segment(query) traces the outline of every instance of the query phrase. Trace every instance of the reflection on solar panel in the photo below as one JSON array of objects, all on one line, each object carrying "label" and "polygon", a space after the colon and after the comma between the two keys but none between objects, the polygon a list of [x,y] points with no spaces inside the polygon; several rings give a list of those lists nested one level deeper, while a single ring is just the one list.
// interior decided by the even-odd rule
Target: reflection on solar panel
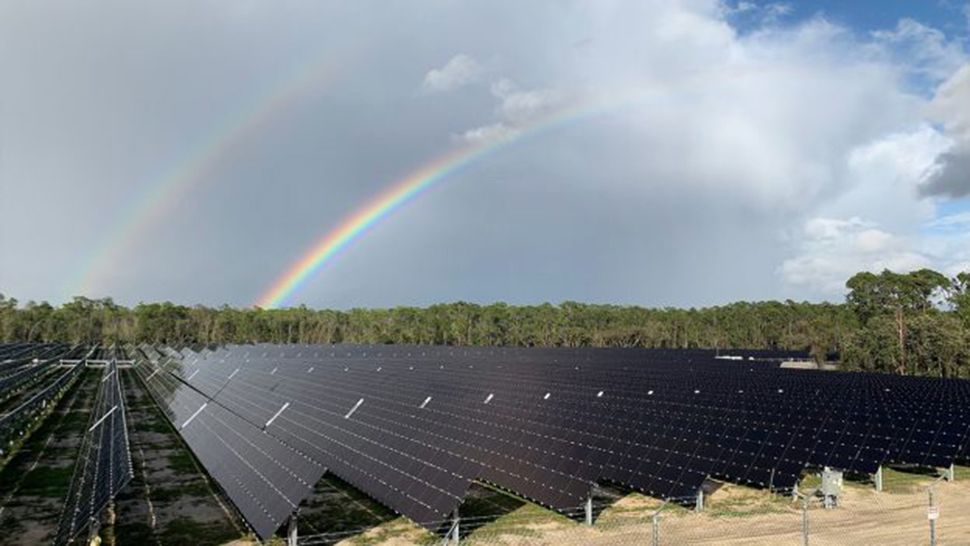
[{"label": "reflection on solar panel", "polygon": [[[789,493],[806,466],[825,466],[870,474],[888,461],[941,467],[966,458],[970,420],[970,381],[781,369],[770,352],[739,353],[732,359],[716,358],[712,352],[617,349],[527,349],[379,346],[289,346],[253,345],[170,352],[167,367],[139,366],[141,373],[191,446],[261,536],[272,533],[299,502],[319,475],[309,471],[327,469],[397,512],[434,530],[456,510],[473,480],[486,482],[561,512],[581,507],[596,482],[612,482],[661,498],[682,500],[695,497],[708,476]],[[263,443],[238,457],[247,464],[231,472],[206,460],[228,461],[226,442],[233,446]],[[266,518],[246,502],[260,504]],[[252,483],[270,483],[259,492]]]},{"label": "reflection on solar panel", "polygon": [[74,474],[55,540],[55,544],[67,544],[83,530],[133,477],[123,395],[116,362],[112,361],[104,369],[92,412],[92,421],[82,441]]}]

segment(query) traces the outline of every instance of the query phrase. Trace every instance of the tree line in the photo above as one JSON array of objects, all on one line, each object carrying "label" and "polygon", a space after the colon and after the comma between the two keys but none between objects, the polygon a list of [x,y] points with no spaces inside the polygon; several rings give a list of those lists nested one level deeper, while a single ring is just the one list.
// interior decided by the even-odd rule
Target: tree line
[{"label": "tree line", "polygon": [[7,341],[57,341],[114,344],[149,342],[176,345],[265,342],[282,343],[384,343],[527,346],[685,348],[736,348],[808,350],[817,360],[837,352],[844,368],[908,374],[924,374],[951,377],[970,377],[970,272],[951,279],[927,269],[906,273],[859,273],[847,281],[848,296],[843,304],[784,301],[742,302],[696,309],[656,308],[564,302],[560,304],[525,305],[454,303],[385,309],[315,310],[303,306],[276,310],[178,305],[171,303],[141,303],[129,309],[108,299],[75,298],[61,306],[32,302],[23,305],[0,294],[0,339]]}]

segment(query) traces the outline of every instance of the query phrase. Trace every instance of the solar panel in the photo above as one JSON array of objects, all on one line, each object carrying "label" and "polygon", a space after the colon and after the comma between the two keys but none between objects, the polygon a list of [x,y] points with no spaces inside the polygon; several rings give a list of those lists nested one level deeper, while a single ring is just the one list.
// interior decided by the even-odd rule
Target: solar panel
[{"label": "solar panel", "polygon": [[105,368],[92,410],[92,421],[82,440],[74,473],[68,493],[55,540],[55,544],[66,544],[83,530],[133,477],[133,469],[131,461],[124,400],[116,362],[112,361]]}]

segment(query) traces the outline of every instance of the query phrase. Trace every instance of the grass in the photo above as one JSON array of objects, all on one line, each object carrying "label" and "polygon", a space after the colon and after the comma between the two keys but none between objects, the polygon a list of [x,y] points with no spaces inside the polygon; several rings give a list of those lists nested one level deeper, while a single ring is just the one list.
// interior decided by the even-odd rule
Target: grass
[{"label": "grass", "polygon": [[724,484],[719,491],[708,497],[705,504],[704,511],[708,516],[716,518],[741,518],[767,514],[787,513],[792,510],[792,497],[775,494],[768,491],[732,484]]},{"label": "grass", "polygon": [[135,521],[130,521],[114,525],[114,529],[115,537],[120,536],[124,537],[125,543],[145,545],[154,544],[154,535],[150,526],[144,523]]},{"label": "grass", "polygon": [[938,469],[930,468],[901,468],[883,467],[883,491],[889,493],[911,493],[929,484],[935,480],[941,475]]},{"label": "grass", "polygon": [[395,518],[392,512],[341,480],[331,475],[327,475],[316,484],[313,495],[304,502],[301,508],[300,519],[301,525],[305,525],[304,532],[339,533],[375,527]]},{"label": "grass", "polygon": [[179,517],[171,520],[162,528],[159,537],[162,544],[181,544],[212,545],[221,544],[239,537],[234,533],[227,532],[227,528],[220,523],[201,523],[186,517]]},{"label": "grass", "polygon": [[178,475],[187,474],[193,474],[198,472],[195,462],[191,455],[184,450],[178,450],[175,453],[168,455],[167,459],[169,468]]},{"label": "grass", "polygon": [[19,494],[53,498],[65,498],[72,479],[74,468],[70,466],[66,467],[57,467],[39,466],[25,475]]}]

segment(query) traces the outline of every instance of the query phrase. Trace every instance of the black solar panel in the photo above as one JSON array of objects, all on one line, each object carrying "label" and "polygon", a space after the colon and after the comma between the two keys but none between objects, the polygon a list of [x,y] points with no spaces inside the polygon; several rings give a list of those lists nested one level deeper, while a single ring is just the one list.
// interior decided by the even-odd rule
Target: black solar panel
[{"label": "black solar panel", "polygon": [[970,389],[965,381],[782,369],[777,363],[786,353],[739,353],[723,359],[709,351],[661,351],[613,349],[526,349],[378,346],[247,345],[168,352],[177,358],[166,380],[190,386],[195,399],[172,422],[186,419],[204,400],[332,472],[394,510],[433,530],[456,509],[473,479],[484,481],[565,513],[581,505],[596,482],[614,482],[657,497],[681,501],[695,496],[706,478],[712,477],[784,492],[792,490],[806,466],[827,466],[867,474],[890,462],[943,466],[967,455]]},{"label": "black solar panel", "polygon": [[281,442],[203,393],[187,385],[174,374],[156,365],[145,363],[137,368],[150,393],[161,406],[164,413],[208,472],[219,484],[258,536],[264,539],[270,537],[313,489],[314,485],[324,473],[325,467]]},{"label": "black solar panel", "polygon": [[125,405],[116,363],[112,361],[105,367],[92,412],[92,421],[82,441],[74,474],[68,493],[55,541],[56,544],[66,544],[84,529],[131,479],[133,474],[126,421]]}]

